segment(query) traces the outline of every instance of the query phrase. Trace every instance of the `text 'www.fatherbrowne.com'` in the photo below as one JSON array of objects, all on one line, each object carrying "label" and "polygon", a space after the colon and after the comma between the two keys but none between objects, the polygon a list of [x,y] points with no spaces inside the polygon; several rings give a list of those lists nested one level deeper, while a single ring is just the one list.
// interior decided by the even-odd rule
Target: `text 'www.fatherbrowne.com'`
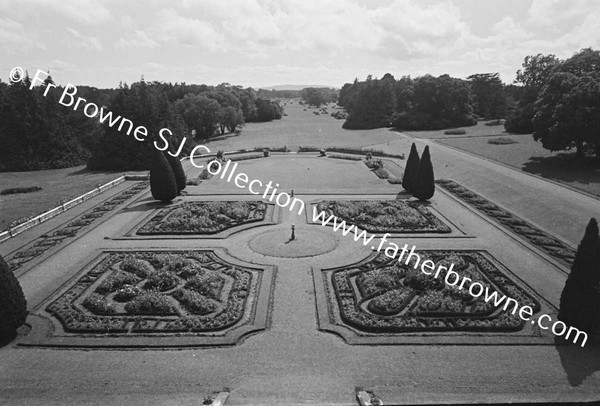
[{"label": "text 'www.fatherbrowne.com'", "polygon": [[449,287],[455,287],[460,290],[465,289],[475,298],[483,296],[483,300],[487,303],[491,302],[496,308],[501,307],[506,312],[512,307],[511,313],[518,316],[523,320],[537,325],[544,330],[550,329],[555,336],[562,336],[566,339],[572,337],[572,341],[576,344],[580,337],[582,348],[588,340],[588,334],[559,320],[551,324],[552,320],[551,316],[544,314],[536,319],[532,319],[534,311],[530,305],[520,306],[517,300],[500,293],[496,290],[490,291],[489,287],[462,276],[454,270],[453,262],[449,268],[441,265],[437,266],[432,260],[428,259],[422,261],[414,245],[409,249],[408,244],[404,245],[401,250],[397,244],[386,240],[392,234],[386,233],[380,238],[378,246],[370,245],[376,236],[353,225],[348,226],[344,220],[340,221],[335,215],[329,215],[323,211],[319,212],[313,205],[313,222],[326,226],[332,225],[334,232],[341,232],[343,236],[351,235],[354,240],[379,252],[383,250],[386,256],[406,265],[413,265],[415,270],[419,268],[426,275],[442,279]]}]

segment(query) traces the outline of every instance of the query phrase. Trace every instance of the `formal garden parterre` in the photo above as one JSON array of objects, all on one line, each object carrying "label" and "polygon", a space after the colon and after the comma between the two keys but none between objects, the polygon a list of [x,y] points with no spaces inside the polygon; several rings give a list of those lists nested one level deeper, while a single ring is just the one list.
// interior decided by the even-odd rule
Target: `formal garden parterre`
[{"label": "formal garden parterre", "polygon": [[215,234],[234,227],[250,223],[265,221],[268,205],[261,201],[207,201],[205,202],[188,202],[172,207],[162,209],[149,220],[137,231],[138,235],[197,234]]},{"label": "formal garden parterre", "polygon": [[430,210],[425,204],[417,202],[409,202],[401,200],[338,200],[334,201],[323,201],[316,204],[317,212],[325,212],[327,216],[334,215],[339,219],[369,232],[374,233],[450,233],[451,229]]},{"label": "formal garden parterre", "polygon": [[[493,301],[486,302],[482,296],[475,298],[467,290],[445,284],[445,269],[437,279],[425,274],[411,262],[407,265],[380,253],[373,253],[368,259],[352,265],[314,271],[319,306],[321,328],[342,335],[349,344],[415,344],[414,337],[428,338],[433,343],[468,343],[489,342],[498,338],[505,343],[537,343],[549,341],[543,338],[539,330],[512,313],[512,305],[503,311],[504,302],[498,307],[493,306]],[[493,292],[513,298],[521,306],[530,306],[534,312],[534,318],[545,312],[554,312],[555,308],[514,275],[486,251],[476,250],[417,250],[423,261],[428,259],[478,283]]]}]

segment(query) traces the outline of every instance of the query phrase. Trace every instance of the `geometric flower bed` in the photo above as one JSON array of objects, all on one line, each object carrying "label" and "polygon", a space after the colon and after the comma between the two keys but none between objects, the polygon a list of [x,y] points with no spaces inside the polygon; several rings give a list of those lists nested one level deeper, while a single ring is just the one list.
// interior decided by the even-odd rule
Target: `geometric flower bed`
[{"label": "geometric flower bed", "polygon": [[140,228],[136,233],[140,235],[190,234],[215,234],[227,229],[244,224],[263,221],[267,210],[267,205],[260,201],[208,201],[206,202],[189,202],[169,208],[162,209]]},{"label": "geometric flower bed", "polygon": [[37,238],[27,248],[19,250],[7,261],[13,273],[25,263],[34,259],[53,247],[61,243],[63,240],[74,237],[83,229],[89,229],[87,226],[95,222],[109,212],[148,186],[149,182],[138,182],[103,203],[98,205],[84,214],[58,229],[50,234],[45,234]]},{"label": "geometric flower bed", "polygon": [[107,252],[66,291],[46,307],[46,311],[59,321],[66,333],[116,333],[133,335],[143,333],[212,332],[223,330],[246,322],[256,301],[257,290],[260,286],[261,270],[234,266],[220,258],[211,251],[170,252],[144,251]]},{"label": "geometric flower bed", "polygon": [[[444,283],[445,272],[441,272],[437,279],[422,272],[420,268],[414,269],[413,264],[405,265],[380,253],[371,260],[358,266],[353,266],[324,271],[328,287],[329,303],[335,302],[339,318],[339,324],[350,326],[363,332],[374,333],[438,332],[442,331],[512,332],[522,330],[526,322],[516,315],[512,315],[512,305],[506,311],[502,310],[504,303],[497,308],[491,303],[486,303],[482,296],[476,299],[468,291],[468,284],[461,290]],[[529,305],[536,314],[541,310],[540,303],[489,260],[483,251],[442,251],[424,250],[419,252],[422,262],[426,259],[433,260],[435,264],[447,267],[454,263],[453,271],[487,287],[490,293],[495,291],[514,299],[522,306]]]},{"label": "geometric flower bed", "polygon": [[478,210],[486,214],[503,226],[524,237],[531,243],[537,246],[549,254],[571,265],[575,257],[575,250],[567,244],[543,231],[520,218],[454,181],[450,180],[437,180],[437,184]]},{"label": "geometric flower bed", "polygon": [[350,201],[343,200],[339,201],[324,201],[317,204],[317,212],[324,211],[328,216],[333,215],[357,227],[372,233],[383,233],[387,232],[394,233],[450,233],[451,229],[439,219],[423,205],[415,202],[408,202],[396,200]]}]

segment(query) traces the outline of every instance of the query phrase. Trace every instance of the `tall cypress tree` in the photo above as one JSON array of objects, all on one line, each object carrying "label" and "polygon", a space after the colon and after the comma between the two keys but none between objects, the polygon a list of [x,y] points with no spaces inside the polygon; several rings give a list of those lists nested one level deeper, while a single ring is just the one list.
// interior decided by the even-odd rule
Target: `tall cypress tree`
[{"label": "tall cypress tree", "polygon": [[434,195],[435,189],[435,185],[433,169],[430,156],[429,148],[427,145],[420,160],[415,180],[415,183],[412,192],[413,196],[422,201],[428,200]]},{"label": "tall cypress tree", "polygon": [[600,239],[598,225],[596,219],[592,218],[588,224],[583,238],[578,247],[574,262],[562,293],[558,318],[566,324],[580,329],[589,334],[600,336]]},{"label": "tall cypress tree", "polygon": [[152,148],[152,159],[150,171],[150,180],[152,196],[156,199],[165,202],[171,202],[178,194],[177,185],[174,173],[163,153],[155,148]]},{"label": "tall cypress tree", "polygon": [[15,336],[17,328],[25,323],[27,315],[27,304],[21,287],[17,279],[1,255],[0,258],[0,343]]},{"label": "tall cypress tree", "polygon": [[420,160],[417,149],[415,143],[412,143],[411,149],[409,155],[406,165],[402,181],[402,185],[405,190],[412,192],[414,185],[416,175],[419,165]]},{"label": "tall cypress tree", "polygon": [[167,159],[167,160],[173,171],[175,177],[178,193],[185,189],[187,180],[183,167],[179,158],[173,156],[166,151],[164,151],[164,155]]}]

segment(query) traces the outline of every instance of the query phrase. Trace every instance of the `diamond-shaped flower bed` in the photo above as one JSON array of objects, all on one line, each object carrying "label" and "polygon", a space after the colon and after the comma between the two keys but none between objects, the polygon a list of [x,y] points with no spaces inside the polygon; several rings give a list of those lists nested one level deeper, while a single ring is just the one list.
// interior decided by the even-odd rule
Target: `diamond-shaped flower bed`
[{"label": "diamond-shaped flower bed", "polygon": [[[379,253],[370,260],[353,266],[322,270],[328,318],[320,314],[321,327],[342,334],[349,342],[375,344],[380,342],[365,340],[356,337],[391,336],[401,337],[406,334],[419,333],[438,335],[443,332],[450,334],[474,332],[485,334],[522,332],[524,336],[532,336],[531,325],[512,313],[514,302],[504,311],[504,302],[497,308],[492,301],[486,302],[482,296],[475,298],[468,292],[469,283],[461,290],[444,283],[445,271],[441,272],[438,278],[424,274],[420,270]],[[447,268],[454,264],[453,271],[488,288],[490,293],[497,291],[500,296],[505,295],[516,300],[520,306],[531,306],[535,315],[542,311],[541,301],[531,292],[524,289],[483,251],[424,251],[419,252],[422,261],[429,259]],[[320,313],[324,311],[321,300]],[[397,343],[393,340],[384,343]]]},{"label": "diamond-shaped flower bed", "polygon": [[[244,334],[264,328],[266,324],[273,269],[239,266],[226,261],[211,251],[166,252],[162,251],[131,251],[127,252],[105,252],[68,288],[46,306],[44,316],[53,319],[55,335],[62,339],[72,337],[90,337],[105,332],[109,343],[112,337],[129,338],[149,334],[206,337],[208,341],[191,341],[196,345],[216,345],[223,343],[233,344]],[[46,341],[38,331],[32,342]],[[86,341],[74,340],[81,345],[87,345]],[[176,346],[176,342],[167,342],[166,346]],[[150,345],[161,346],[160,340]],[[90,345],[111,345],[102,342]],[[220,338],[215,342],[209,341],[214,337]]]},{"label": "diamond-shaped flower bed", "polygon": [[317,204],[317,212],[323,211],[329,216],[333,214],[338,218],[369,232],[374,233],[450,233],[451,229],[438,218],[425,205],[415,202],[408,202],[396,200],[350,201],[342,200],[338,201],[324,201]]},{"label": "diamond-shaped flower bed", "polygon": [[140,228],[136,233],[140,235],[190,234],[215,234],[230,228],[249,223],[264,221],[268,205],[260,201],[207,201],[205,202],[189,202],[173,207],[162,209]]}]

